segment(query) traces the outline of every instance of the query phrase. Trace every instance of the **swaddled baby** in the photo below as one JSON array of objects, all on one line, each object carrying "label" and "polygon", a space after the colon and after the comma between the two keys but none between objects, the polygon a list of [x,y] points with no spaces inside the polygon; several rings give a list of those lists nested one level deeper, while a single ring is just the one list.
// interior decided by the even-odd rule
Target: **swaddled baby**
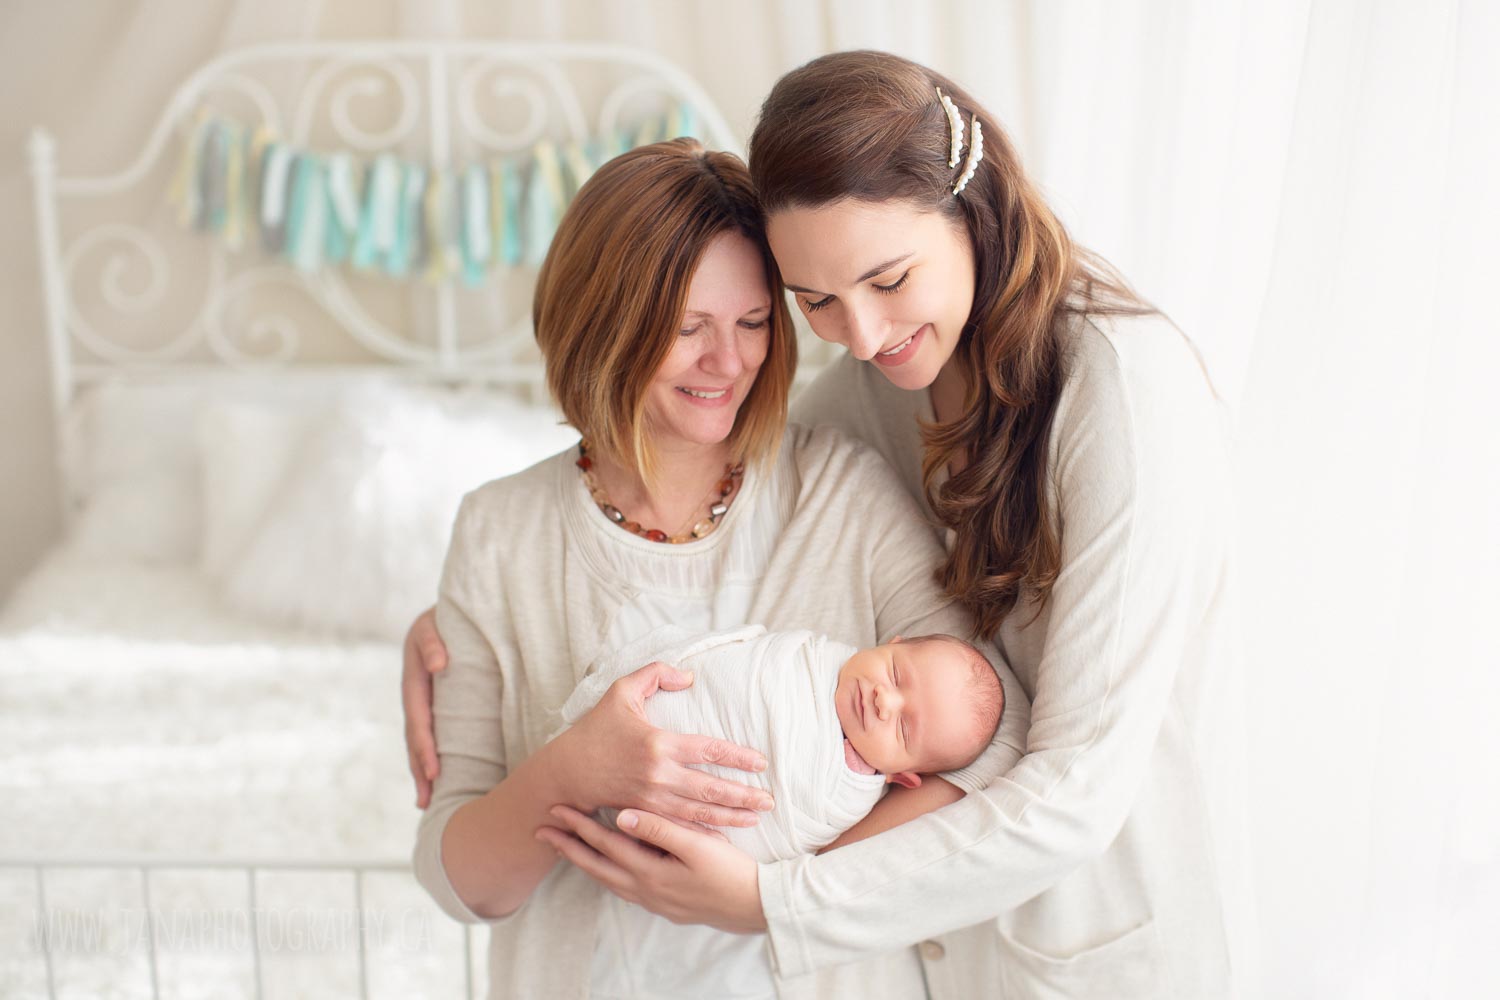
[{"label": "swaddled baby", "polygon": [[763,751],[769,764],[764,772],[752,773],[705,763],[702,771],[766,789],[774,798],[776,807],[752,828],[722,828],[728,839],[761,862],[812,852],[829,843],[871,810],[890,781],[914,788],[924,775],[969,765],[989,744],[1000,721],[1004,698],[999,680],[988,660],[967,642],[944,634],[911,638],[861,650],[808,631],[768,632],[758,625],[705,634],[668,626],[654,630],[602,662],[578,686],[561,709],[569,725],[595,705],[613,681],[656,659],[694,673],[693,685],[679,692],[659,691],[646,701],[647,719],[660,728],[715,737]]}]

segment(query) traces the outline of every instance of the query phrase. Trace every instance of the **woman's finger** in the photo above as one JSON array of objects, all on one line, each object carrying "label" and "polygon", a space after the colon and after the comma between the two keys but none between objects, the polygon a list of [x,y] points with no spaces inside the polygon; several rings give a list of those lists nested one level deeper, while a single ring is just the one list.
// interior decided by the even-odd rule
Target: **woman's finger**
[{"label": "woman's finger", "polygon": [[[631,809],[622,811],[616,819],[619,827],[639,841],[649,844],[678,859],[688,859],[701,846],[703,834],[667,820],[652,813]],[[636,849],[641,849],[638,843]]]},{"label": "woman's finger", "polygon": [[412,645],[408,642],[403,661],[401,691],[409,765],[416,786],[418,807],[425,809],[430,799],[432,783],[440,772],[433,731],[432,708],[432,681],[417,661]]},{"label": "woman's finger", "polygon": [[409,751],[408,756],[408,764],[416,789],[416,807],[422,810],[426,809],[430,803],[432,788],[432,782],[426,778],[423,768],[424,766],[415,754]]},{"label": "woman's finger", "polygon": [[720,805],[736,810],[747,810],[755,812],[768,812],[775,808],[774,798],[768,791],[752,786],[711,776],[692,768],[687,768],[691,775],[688,797],[713,805]]},{"label": "woman's finger", "polygon": [[759,813],[750,810],[729,808],[678,795],[672,795],[667,798],[660,811],[684,822],[713,826],[746,828],[754,826],[759,822]]},{"label": "woman's finger", "polygon": [[728,842],[728,837],[721,829],[699,823],[678,819],[668,815],[663,815],[665,819],[689,829],[709,835]]},{"label": "woman's finger", "polygon": [[[633,884],[635,875],[649,864],[660,860],[658,853],[647,848],[633,838],[608,828],[592,818],[568,806],[558,805],[550,810],[551,815],[614,867],[627,874]],[[607,874],[609,870],[600,862],[599,869]]]},{"label": "woman's finger", "polygon": [[445,669],[448,664],[448,656],[447,649],[436,626],[435,609],[429,609],[418,616],[408,634],[408,638],[416,647],[422,666],[429,675],[438,673]]},{"label": "woman's finger", "polygon": [[689,735],[681,738],[676,759],[683,764],[711,763],[726,767],[753,772],[763,772],[767,766],[766,758],[759,751],[732,743],[726,740],[698,735]]},{"label": "woman's finger", "polygon": [[583,871],[615,894],[633,902],[637,900],[633,892],[633,879],[624,869],[595,850],[575,834],[544,825],[536,831],[536,837],[553,847],[560,856]]},{"label": "woman's finger", "polygon": [[672,691],[684,689],[693,683],[692,671],[684,671],[662,661],[654,661],[617,680],[614,686],[618,686],[632,704],[640,705],[659,690]]}]

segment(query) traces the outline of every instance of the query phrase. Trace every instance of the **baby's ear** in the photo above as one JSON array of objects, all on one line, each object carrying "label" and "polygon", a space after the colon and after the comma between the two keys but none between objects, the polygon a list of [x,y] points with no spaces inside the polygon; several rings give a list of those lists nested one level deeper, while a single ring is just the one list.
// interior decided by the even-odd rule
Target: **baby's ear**
[{"label": "baby's ear", "polygon": [[896,783],[908,788],[916,788],[920,786],[922,780],[919,773],[907,771],[886,774],[886,779],[887,783]]}]

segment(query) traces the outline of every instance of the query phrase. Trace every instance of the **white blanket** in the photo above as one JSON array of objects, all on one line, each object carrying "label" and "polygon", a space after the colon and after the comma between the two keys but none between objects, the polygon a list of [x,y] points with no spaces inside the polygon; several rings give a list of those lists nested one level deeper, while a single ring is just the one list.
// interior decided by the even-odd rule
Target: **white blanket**
[{"label": "white blanket", "polygon": [[769,790],[777,806],[752,828],[722,828],[729,840],[761,862],[807,854],[830,842],[869,812],[884,791],[883,776],[857,774],[844,763],[843,735],[833,701],[839,667],[857,650],[807,631],[768,633],[761,625],[703,634],[667,626],[655,629],[597,665],[562,706],[564,721],[571,725],[599,700],[613,681],[657,659],[694,672],[694,683],[684,691],[656,693],[646,701],[648,719],[659,728],[720,738],[764,752],[769,767],[760,774],[706,764],[701,769],[714,775]]}]

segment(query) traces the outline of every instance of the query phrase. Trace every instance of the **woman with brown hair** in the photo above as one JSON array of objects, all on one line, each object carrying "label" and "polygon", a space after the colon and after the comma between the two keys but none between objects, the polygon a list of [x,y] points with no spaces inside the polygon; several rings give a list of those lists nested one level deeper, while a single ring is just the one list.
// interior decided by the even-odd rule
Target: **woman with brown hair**
[{"label": "woman with brown hair", "polygon": [[820,58],[780,79],[766,101],[750,144],[750,166],[780,273],[816,333],[850,352],[806,390],[792,416],[808,424],[833,424],[879,449],[948,541],[937,575],[1002,650],[1033,706],[1025,758],[985,792],[846,850],[759,867],[748,893],[743,860],[707,847],[701,835],[639,817],[636,835],[672,853],[679,862],[650,857],[576,817],[570,825],[588,844],[560,841],[568,856],[614,890],[679,920],[768,929],[781,975],[795,975],[919,939],[932,996],[1210,998],[1246,991],[1246,901],[1230,612],[1230,478],[1221,405],[1191,343],[1069,236],[1028,178],[996,121],[954,81],[892,54],[849,51]]},{"label": "woman with brown hair", "polygon": [[[732,934],[712,926],[682,927],[609,894],[537,836],[538,828],[563,826],[604,805],[636,807],[686,823],[747,826],[774,803],[760,790],[713,778],[688,764],[712,762],[747,770],[765,767],[755,749],[653,729],[644,718],[644,699],[692,681],[665,664],[652,664],[617,682],[595,708],[554,739],[558,710],[595,660],[664,623],[705,630],[757,623],[772,628],[812,627],[860,647],[901,634],[968,631],[971,621],[930,576],[942,549],[884,461],[832,429],[786,428],[783,416],[796,358],[792,327],[742,161],[683,138],[637,149],[604,165],[584,186],[562,220],[538,279],[533,318],[550,389],[584,444],[468,494],[458,514],[434,616],[449,662],[433,683],[432,711],[440,760],[413,859],[419,881],[453,918],[491,924],[491,996],[849,996],[906,998],[925,994],[916,950],[894,949],[787,984],[777,977],[764,934]],[[974,765],[924,785],[977,791],[1018,760],[1027,712],[1018,696],[989,750]],[[888,828],[934,802],[893,795],[846,835],[848,842]],[[754,891],[753,866],[741,875],[740,891]],[[736,850],[705,833],[712,850]]]}]

